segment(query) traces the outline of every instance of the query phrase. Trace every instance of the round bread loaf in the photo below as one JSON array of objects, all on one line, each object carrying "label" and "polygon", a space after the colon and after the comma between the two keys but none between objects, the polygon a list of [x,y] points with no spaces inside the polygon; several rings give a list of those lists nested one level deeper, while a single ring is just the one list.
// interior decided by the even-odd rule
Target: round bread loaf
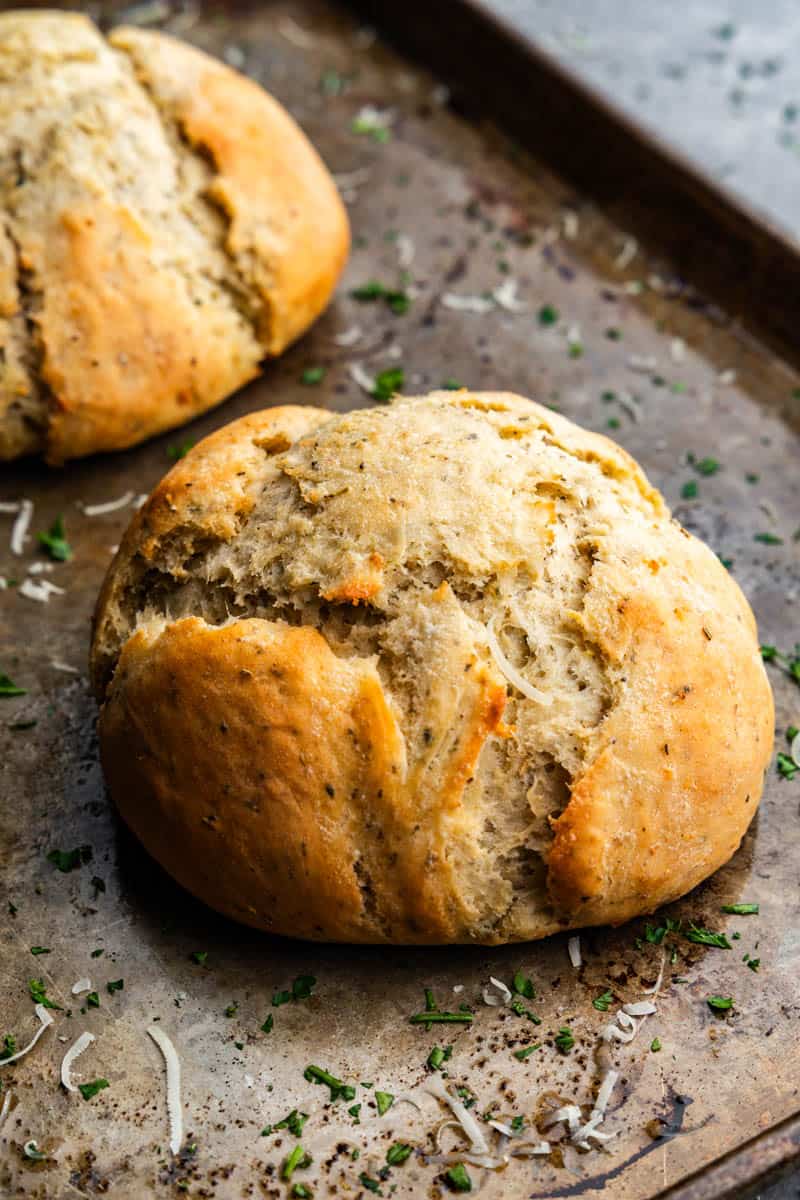
[{"label": "round bread loaf", "polygon": [[214,433],[171,470],[133,520],[109,573],[97,607],[92,656],[103,766],[120,813],[156,859],[191,892],[225,914],[266,930],[312,939],[396,943],[499,942],[537,938],[559,929],[631,919],[687,892],[732,856],[756,810],[773,738],[773,704],[748,603],[716,555],[677,524],[636,463],[617,445],[515,395],[442,392],[343,415],[289,407],[252,414]]},{"label": "round bread loaf", "polygon": [[326,305],[346,257],[349,239],[347,218],[331,177],[296,123],[261,87],[203,53],[160,33],[120,27],[106,39],[80,14],[22,11],[0,14],[0,460],[40,451],[52,464],[97,451],[123,448],[183,422],[214,405],[257,374],[262,358],[278,354],[312,322]]}]

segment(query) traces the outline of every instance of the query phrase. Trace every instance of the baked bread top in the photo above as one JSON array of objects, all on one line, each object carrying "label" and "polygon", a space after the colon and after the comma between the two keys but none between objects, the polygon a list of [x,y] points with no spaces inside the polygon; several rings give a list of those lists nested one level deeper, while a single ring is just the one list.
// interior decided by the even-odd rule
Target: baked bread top
[{"label": "baked bread top", "polygon": [[247,416],[206,439],[170,471],[131,523],[98,602],[92,656],[104,769],[121,814],[158,860],[190,890],[223,912],[264,929],[308,938],[395,942],[508,941],[539,937],[560,928],[626,920],[687,892],[733,854],[757,807],[773,735],[772,701],[747,601],[714,553],[680,527],[634,461],[616,445],[517,395],[443,392],[337,416],[311,408],[280,408]]},{"label": "baked bread top", "polygon": [[160,33],[120,27],[106,38],[83,16],[61,12],[12,10],[0,19],[0,460],[41,451],[52,464],[100,450],[119,449],[186,421],[255,376],[263,357],[280,353],[324,309],[345,260],[349,242],[348,222],[334,183],[312,146],[287,112],[256,84],[206,54]]}]

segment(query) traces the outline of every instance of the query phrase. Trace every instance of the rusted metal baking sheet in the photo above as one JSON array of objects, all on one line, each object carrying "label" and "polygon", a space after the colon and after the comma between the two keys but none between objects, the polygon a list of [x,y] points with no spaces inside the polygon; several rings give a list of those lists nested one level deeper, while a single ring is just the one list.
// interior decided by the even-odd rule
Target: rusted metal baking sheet
[{"label": "rusted metal baking sheet", "polygon": [[[170,464],[169,449],[265,404],[314,402],[339,410],[371,402],[351,376],[402,365],[408,393],[453,381],[528,393],[592,428],[613,432],[664,490],[679,519],[722,554],[755,606],[763,641],[788,651],[797,637],[800,419],[796,375],[767,353],[546,169],[494,134],[467,125],[448,112],[437,80],[400,60],[340,9],[309,2],[199,11],[147,5],[132,13],[194,41],[258,78],[294,111],[343,183],[357,240],[339,297],[314,331],[252,386],[193,426],[126,453],[51,472],[30,463],[3,469],[0,500],[33,500],[32,535],[20,557],[8,550],[12,515],[0,515],[0,575],[21,582],[41,559],[33,536],[62,513],[75,558],[42,576],[65,590],[41,605],[10,586],[0,593],[0,667],[28,694],[0,701],[0,1031],[23,1045],[37,1027],[27,980],[40,978],[61,1010],[32,1053],[0,1074],[10,1104],[0,1129],[0,1194],[17,1197],[287,1196],[280,1167],[296,1140],[286,1130],[261,1135],[295,1108],[310,1114],[301,1141],[315,1161],[293,1177],[317,1195],[421,1197],[443,1192],[432,1133],[445,1115],[433,1098],[375,1113],[375,1088],[398,1095],[423,1081],[431,1047],[452,1044],[448,1078],[476,1097],[473,1112],[523,1118],[528,1138],[552,1097],[590,1107],[596,1085],[598,1033],[621,1003],[639,1000],[666,964],[657,1006],[632,1043],[612,1050],[619,1077],[604,1126],[615,1139],[587,1154],[562,1145],[547,1158],[515,1159],[497,1174],[469,1168],[486,1197],[574,1197],[604,1188],[615,1200],[644,1200],[666,1189],[685,1200],[725,1194],[790,1162],[797,1149],[800,943],[797,876],[800,785],[770,772],[760,814],[731,865],[664,915],[727,933],[731,950],[702,947],[670,933],[661,945],[646,941],[645,923],[583,933],[580,969],[571,966],[565,938],[512,948],[381,949],[316,946],[274,939],[234,926],[192,901],[159,872],[117,822],[102,787],[85,668],[90,612],[104,571],[132,509],[88,517],[82,507],[148,491]],[[178,1047],[182,1064],[186,1148],[170,1158],[162,1060],[144,1030],[156,1019]],[[533,979],[540,1025],[481,999],[490,975],[509,981],[517,969]],[[426,986],[442,1004],[472,1006],[475,1022],[448,1035],[409,1024]],[[60,1057],[83,1029],[97,1036],[76,1066],[85,1082],[105,1077],[110,1085],[88,1101],[59,1088]],[[407,313],[351,299],[349,290],[371,279],[410,289]],[[774,666],[779,744],[789,724],[800,725],[800,688]],[[310,1062],[355,1085],[359,1114],[303,1078]],[[313,997],[272,1008],[272,996],[302,973],[317,976]],[[47,855],[91,846],[92,860],[63,874]],[[399,1140],[416,1150],[381,1179],[388,1148]],[[455,309],[452,297],[495,297],[488,312]],[[87,1007],[70,987],[88,975],[100,1007]],[[705,1004],[711,994],[734,998],[734,1009],[718,1017]],[[758,902],[758,916],[724,915],[721,906]],[[305,368],[323,366],[327,373],[316,387],[300,382]],[[575,1047],[561,1055],[553,1040],[567,1026]],[[33,1162],[22,1149],[32,1138],[47,1158]],[[536,1042],[543,1045],[522,1062],[513,1052]],[[609,1015],[591,1002],[611,990]],[[461,1144],[448,1129],[444,1148]]]}]

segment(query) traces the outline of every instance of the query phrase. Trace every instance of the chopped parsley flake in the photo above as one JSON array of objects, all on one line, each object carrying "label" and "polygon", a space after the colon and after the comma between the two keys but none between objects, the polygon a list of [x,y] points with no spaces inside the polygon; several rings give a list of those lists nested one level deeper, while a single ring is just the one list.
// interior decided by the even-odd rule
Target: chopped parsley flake
[{"label": "chopped parsley flake", "polygon": [[72,549],[66,539],[63,518],[59,514],[48,531],[38,533],[37,538],[39,545],[43,547],[52,559],[62,562],[69,561],[73,555]]},{"label": "chopped parsley flake", "polygon": [[263,1033],[268,1034],[272,1031],[274,1024],[274,1019],[272,1014],[269,1014],[264,1022],[260,1028]]},{"label": "chopped parsley flake", "polygon": [[606,991],[592,1000],[592,1004],[595,1009],[601,1012],[608,1012],[610,1005],[613,1000],[613,995],[611,991],[607,989]]},{"label": "chopped parsley flake", "polygon": [[97,958],[101,957],[104,953],[104,948],[97,948],[91,952],[90,958]]},{"label": "chopped parsley flake", "polygon": [[0,672],[0,697],[6,698],[22,696],[27,694],[25,689],[18,687],[7,674]]},{"label": "chopped parsley flake", "polygon": [[537,1025],[541,1024],[541,1018],[525,1007],[519,999],[514,999],[510,1006],[511,1010],[518,1016],[522,1016],[526,1017],[533,1023]]},{"label": "chopped parsley flake", "polygon": [[465,386],[458,381],[452,378],[448,378],[441,382],[441,388],[444,390],[451,390],[453,391],[460,390]]},{"label": "chopped parsley flake", "polygon": [[48,853],[47,860],[63,873],[69,873],[92,860],[92,849],[88,844],[69,851],[53,850]]},{"label": "chopped parsley flake", "polygon": [[43,980],[29,979],[28,983],[31,999],[36,1003],[53,1010],[62,1011],[60,1006],[55,1003],[48,998]]},{"label": "chopped parsley flake", "polygon": [[234,1001],[225,1008],[224,1012],[225,1018],[233,1018],[237,1015],[238,1011],[238,1001]]},{"label": "chopped parsley flake", "polygon": [[691,452],[687,457],[689,463],[700,475],[708,477],[717,473],[720,469],[720,463],[714,457],[704,457],[698,460]]},{"label": "chopped parsley flake", "polygon": [[382,1194],[380,1190],[380,1181],[371,1177],[364,1172],[359,1174],[359,1182],[368,1190],[376,1194]]},{"label": "chopped parsley flake", "polygon": [[541,1043],[536,1043],[521,1049],[513,1051],[514,1057],[521,1061],[525,1061],[532,1054],[541,1047]]},{"label": "chopped parsley flake", "polygon": [[308,998],[312,993],[317,981],[315,977],[311,975],[301,975],[296,977],[292,984],[292,999],[296,1001]]},{"label": "chopped parsley flake", "polygon": [[791,781],[800,769],[791,756],[779,751],[776,757],[776,765],[778,773],[784,778]]},{"label": "chopped parsley flake", "polygon": [[715,932],[691,925],[689,930],[684,932],[683,936],[689,941],[695,943],[723,949],[731,949],[731,946],[725,934]]},{"label": "chopped parsley flake", "polygon": [[398,315],[403,315],[408,312],[412,301],[405,290],[387,287],[377,281],[371,281],[352,290],[350,294],[352,298],[362,303],[366,303],[381,300],[385,302],[392,312]]},{"label": "chopped parsley flake", "polygon": [[301,375],[300,382],[306,386],[315,386],[320,384],[324,379],[326,372],[325,368],[320,366],[305,368]]},{"label": "chopped parsley flake", "polygon": [[167,455],[173,462],[177,462],[187,455],[190,450],[194,447],[195,443],[194,439],[188,439],[182,443],[170,445],[167,449]]},{"label": "chopped parsley flake", "polygon": [[87,1005],[90,1007],[100,1008],[100,1003],[99,996],[96,990],[88,993],[86,1000]]},{"label": "chopped parsley flake", "polygon": [[284,1162],[281,1171],[281,1178],[287,1181],[290,1180],[295,1170],[304,1168],[311,1165],[312,1159],[299,1143],[290,1153]]},{"label": "chopped parsley flake", "polygon": [[697,480],[692,479],[683,484],[680,493],[682,499],[696,499],[699,493]]},{"label": "chopped parsley flake", "polygon": [[526,977],[520,972],[516,972],[513,978],[512,985],[512,991],[518,995],[522,996],[527,999],[535,999],[535,990],[531,979]]},{"label": "chopped parsley flake", "polygon": [[471,1192],[472,1188],[472,1182],[464,1164],[458,1163],[446,1171],[444,1177],[448,1187],[455,1192],[464,1193]]},{"label": "chopped parsley flake", "polygon": [[545,304],[538,310],[538,321],[541,326],[548,327],[556,324],[559,318],[559,313],[556,308],[549,304]]},{"label": "chopped parsley flake", "polygon": [[746,964],[754,973],[758,973],[760,965],[760,958],[751,958],[747,953],[743,960]]},{"label": "chopped parsley flake", "polygon": [[83,1099],[88,1101],[102,1090],[110,1086],[108,1081],[104,1078],[100,1078],[91,1082],[79,1084],[78,1087]]},{"label": "chopped parsley flake", "polygon": [[351,1085],[346,1084],[326,1070],[312,1064],[305,1068],[304,1077],[307,1081],[328,1086],[330,1090],[330,1098],[332,1102],[340,1098],[351,1102],[355,1097],[355,1088]]},{"label": "chopped parsley flake", "polygon": [[284,990],[273,994],[272,1001],[272,1007],[278,1007],[290,1002],[292,998],[291,992]]},{"label": "chopped parsley flake", "polygon": [[767,545],[783,545],[783,540],[781,537],[770,532],[760,532],[755,534],[754,535],[753,540],[756,542]]},{"label": "chopped parsley flake", "polygon": [[4,1061],[12,1056],[16,1050],[16,1040],[14,1035],[6,1034],[3,1039],[3,1048],[0,1052],[0,1061]]},{"label": "chopped parsley flake", "polygon": [[107,990],[109,994],[113,994],[113,993],[124,989],[124,982],[123,978],[118,980],[110,981],[107,982]]},{"label": "chopped parsley flake", "polygon": [[29,948],[32,955],[37,956],[51,953],[51,949],[40,946],[33,946]]},{"label": "chopped parsley flake", "polygon": [[759,903],[737,903],[737,904],[722,905],[722,912],[727,914],[742,915],[759,915]]},{"label": "chopped parsley flake", "polygon": [[762,658],[765,662],[775,662],[800,686],[800,643],[795,645],[793,654],[786,654],[780,651],[775,646],[765,645],[760,646]]},{"label": "chopped parsley flake", "polygon": [[443,1063],[450,1058],[452,1051],[452,1046],[443,1049],[438,1046],[434,1046],[431,1051],[428,1057],[427,1062],[427,1066],[433,1070],[439,1069]]},{"label": "chopped parsley flake", "polygon": [[619,341],[622,337],[622,332],[617,328],[611,327],[605,330],[605,334],[606,338],[613,341]]},{"label": "chopped parsley flake", "polygon": [[402,367],[387,369],[378,373],[375,378],[372,393],[374,398],[383,402],[388,402],[394,394],[404,386],[404,371]]},{"label": "chopped parsley flake", "polygon": [[374,119],[368,115],[359,115],[351,122],[351,131],[357,134],[370,136],[377,144],[387,144],[391,139],[391,130],[383,121]]},{"label": "chopped parsley flake", "polygon": [[557,1048],[562,1054],[566,1054],[572,1049],[575,1044],[575,1039],[569,1027],[561,1027],[558,1034],[555,1039],[555,1044]]},{"label": "chopped parsley flake", "polygon": [[717,1012],[728,1011],[734,1007],[734,1002],[732,998],[714,995],[707,998],[707,1004],[711,1010]]},{"label": "chopped parsley flake", "polygon": [[361,1103],[357,1103],[348,1108],[348,1114],[354,1118],[355,1124],[360,1124],[360,1119]]},{"label": "chopped parsley flake", "polygon": [[413,1149],[411,1145],[401,1142],[397,1142],[392,1145],[387,1152],[386,1157],[386,1161],[389,1166],[395,1166],[402,1165],[410,1156]]},{"label": "chopped parsley flake", "polygon": [[302,1183],[294,1183],[291,1188],[290,1195],[294,1200],[308,1200],[313,1197],[313,1192],[308,1186]]},{"label": "chopped parsley flake", "polygon": [[391,1107],[395,1098],[393,1094],[376,1090],[375,1097],[378,1115],[383,1116]]},{"label": "chopped parsley flake", "polygon": [[193,951],[190,956],[191,960],[198,965],[205,965],[208,955],[208,951]]}]

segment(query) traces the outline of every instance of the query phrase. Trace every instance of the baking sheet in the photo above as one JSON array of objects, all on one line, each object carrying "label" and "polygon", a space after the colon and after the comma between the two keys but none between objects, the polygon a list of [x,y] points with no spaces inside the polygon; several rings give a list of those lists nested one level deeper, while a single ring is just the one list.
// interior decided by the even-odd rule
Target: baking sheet
[{"label": "baking sheet", "polygon": [[[571,966],[565,937],[519,947],[392,950],[309,945],[263,936],[224,921],[189,898],[159,871],[115,820],[102,785],[85,670],[90,614],[99,583],[132,509],[89,518],[80,507],[148,491],[170,465],[169,451],[246,412],[273,403],[315,403],[341,410],[371,402],[351,376],[354,363],[370,374],[401,364],[411,394],[453,379],[475,388],[510,388],[551,404],[588,427],[612,433],[639,459],[683,522],[724,556],[755,607],[763,641],[789,649],[797,634],[800,416],[796,377],[563,184],[491,130],[471,128],[449,112],[438,81],[398,59],[340,9],[311,1],[234,9],[142,6],[131,15],[177,32],[257,77],[296,114],[342,182],[356,235],[353,256],[335,302],[313,331],[258,382],[192,425],[128,452],[50,472],[31,463],[2,468],[0,500],[33,500],[32,535],[21,558],[7,549],[12,516],[1,516],[0,575],[22,581],[38,561],[34,535],[63,513],[75,558],[42,576],[65,590],[41,605],[10,587],[0,593],[0,665],[28,695],[0,701],[0,1029],[23,1045],[36,1028],[27,980],[40,977],[63,1010],[31,1054],[0,1073],[11,1107],[0,1129],[0,1194],[54,1198],[88,1195],[285,1196],[280,1167],[296,1140],[285,1132],[260,1134],[296,1107],[310,1115],[301,1140],[315,1162],[294,1176],[320,1196],[372,1194],[361,1173],[395,1197],[441,1194],[441,1166],[427,1160],[443,1112],[433,1099],[375,1114],[374,1088],[398,1094],[423,1082],[431,1046],[453,1044],[448,1079],[476,1096],[475,1112],[524,1117],[528,1133],[551,1095],[591,1107],[597,1073],[594,1050],[606,1016],[591,1001],[610,987],[617,1003],[639,1000],[658,975],[662,948],[644,941],[645,922],[581,935],[582,967]],[[667,915],[740,936],[728,952],[671,939],[657,1013],[613,1057],[620,1076],[604,1127],[617,1135],[603,1149],[514,1162],[497,1174],[469,1168],[486,1197],[574,1196],[604,1188],[620,1200],[651,1197],[799,1110],[798,780],[782,780],[771,766],[759,815],[734,861]],[[180,1050],[187,1150],[170,1157],[162,1062],[144,1029],[156,1019]],[[490,975],[508,981],[517,969],[533,978],[539,1027],[481,999]],[[57,1070],[66,1047],[86,1028],[98,1038],[75,1066],[84,1081],[105,1077],[110,1086],[88,1102],[59,1088]],[[441,1004],[473,1006],[474,1025],[445,1033],[408,1024],[431,986]],[[400,285],[405,270],[414,295],[407,315],[352,300],[349,290],[371,279]],[[356,1085],[360,1122],[302,1076],[311,1062]],[[800,724],[800,688],[773,669],[779,742],[788,723]],[[318,980],[311,999],[272,1008],[272,994],[308,972]],[[58,871],[46,854],[88,845],[92,860],[69,874]],[[389,112],[389,136],[353,132],[367,105]],[[420,1150],[381,1182],[386,1150],[398,1139]],[[454,311],[446,296],[500,296],[489,313]],[[69,988],[88,975],[101,1002],[84,1012]],[[735,1010],[720,1019],[704,1003],[709,994],[735,997]],[[760,916],[725,917],[721,904],[759,902]],[[568,1025],[577,1045],[562,1056],[552,1039]],[[303,386],[302,372],[313,365],[327,368],[321,385]],[[696,471],[687,455],[719,461],[711,476]],[[34,1164],[22,1150],[32,1137],[49,1158]],[[512,1052],[536,1041],[544,1045],[521,1063]],[[558,310],[556,324],[541,324],[542,306]],[[744,953],[761,959],[758,974],[742,962]],[[694,480],[697,498],[680,495]]]}]

